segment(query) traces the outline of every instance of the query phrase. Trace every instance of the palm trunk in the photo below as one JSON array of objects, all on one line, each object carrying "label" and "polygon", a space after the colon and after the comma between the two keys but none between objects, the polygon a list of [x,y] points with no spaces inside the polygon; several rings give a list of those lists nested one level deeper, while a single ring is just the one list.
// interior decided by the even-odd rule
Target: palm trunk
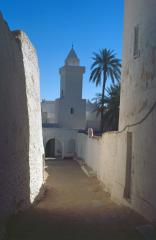
[{"label": "palm trunk", "polygon": [[101,114],[101,133],[103,133],[104,127],[104,102],[105,92],[106,78],[106,72],[105,70],[103,74],[103,78],[102,93],[102,102],[103,104]]}]

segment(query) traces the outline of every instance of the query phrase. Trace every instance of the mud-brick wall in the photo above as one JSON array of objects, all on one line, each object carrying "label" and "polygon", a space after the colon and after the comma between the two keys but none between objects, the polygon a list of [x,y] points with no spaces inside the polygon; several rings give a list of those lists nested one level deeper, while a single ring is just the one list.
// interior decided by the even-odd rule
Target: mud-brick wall
[{"label": "mud-brick wall", "polygon": [[4,221],[9,215],[20,209],[23,209],[31,204],[37,196],[43,183],[43,148],[42,143],[41,120],[39,89],[39,78],[37,58],[35,51],[27,37],[24,33],[18,31],[14,32],[10,31],[7,24],[3,19],[2,15],[0,13],[0,222]]}]

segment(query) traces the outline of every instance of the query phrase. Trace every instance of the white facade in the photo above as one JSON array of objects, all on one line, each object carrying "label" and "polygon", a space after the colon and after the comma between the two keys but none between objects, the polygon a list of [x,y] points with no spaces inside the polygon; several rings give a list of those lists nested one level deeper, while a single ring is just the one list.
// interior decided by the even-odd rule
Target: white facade
[{"label": "white facade", "polygon": [[56,112],[56,106],[55,101],[49,101],[43,100],[41,105],[42,109],[42,122],[45,123],[57,123]]},{"label": "white facade", "polygon": [[49,140],[54,139],[55,141],[55,152],[54,156],[63,158],[66,157],[71,157],[75,156],[76,151],[75,149],[77,133],[77,130],[64,129],[60,128],[44,128],[43,131],[43,140],[45,149],[46,151],[46,146]]},{"label": "white facade", "polygon": [[[94,109],[95,105],[88,101],[86,105],[86,100],[82,98],[83,75],[85,72],[85,67],[80,66],[80,61],[77,56],[73,48],[72,48],[69,53],[66,59],[65,58],[65,63],[63,67],[59,69],[60,75],[60,97],[54,101],[49,101],[43,100],[41,104],[42,112],[43,132],[45,149],[46,147],[46,143],[51,139],[57,139],[55,142],[55,156],[57,156],[57,152],[61,152],[61,156],[65,157],[70,155],[67,147],[66,147],[68,141],[73,133],[73,131],[77,132],[82,129],[83,131],[89,127],[97,131],[100,129],[100,118],[96,116]],[[59,144],[62,141],[61,146],[65,146],[57,151],[57,140],[59,140]],[[64,134],[66,139],[63,138]],[[73,151],[73,155],[76,153]],[[75,142],[75,136],[74,139]]]},{"label": "white facade", "polygon": [[121,98],[120,115],[120,129],[122,129],[125,125],[134,123],[144,117],[151,107],[156,100],[156,45],[156,16],[155,12],[156,6],[156,0],[148,0],[125,0],[125,19],[124,36],[123,57],[122,80]]},{"label": "white facade", "polygon": [[21,31],[11,31],[0,13],[0,94],[0,131],[1,135],[0,140],[0,210],[0,239],[3,239],[1,235],[1,229],[9,216],[30,206],[39,195],[40,195],[43,183],[43,160],[44,152],[42,135],[41,112],[40,99],[38,59],[35,50],[26,34]]},{"label": "white facade", "polygon": [[85,129],[86,113],[86,100],[82,99],[82,87],[83,75],[85,71],[85,68],[80,66],[79,60],[73,48],[72,48],[70,52],[65,61],[65,66],[63,66],[60,70],[61,83],[60,86],[60,99],[56,100],[58,101],[58,119],[59,125],[60,127],[76,129]]},{"label": "white facade", "polygon": [[119,127],[121,131],[127,124],[128,126],[127,130],[131,135],[131,177],[132,205],[147,216],[151,218],[156,218],[156,193],[155,189],[156,177],[156,163],[155,159],[156,153],[156,146],[155,148],[156,137],[156,62],[156,0],[125,0],[125,24],[124,35],[123,58],[122,83],[121,94],[120,119]]}]

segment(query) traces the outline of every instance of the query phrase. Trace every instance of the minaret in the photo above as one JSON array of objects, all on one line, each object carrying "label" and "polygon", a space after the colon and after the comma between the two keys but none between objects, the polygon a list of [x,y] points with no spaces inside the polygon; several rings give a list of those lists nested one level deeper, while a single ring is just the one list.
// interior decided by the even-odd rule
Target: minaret
[{"label": "minaret", "polygon": [[73,46],[65,60],[65,64],[60,70],[61,81],[60,86],[60,97],[73,98],[81,99],[82,97],[82,85],[83,75],[85,71],[85,69],[84,67],[80,67],[80,63],[79,59],[76,54],[73,48]]},{"label": "minaret", "polygon": [[79,58],[78,58],[76,53],[72,45],[72,48],[69,53],[66,59],[65,60],[65,65],[68,66],[80,66],[80,62]]},{"label": "minaret", "polygon": [[[156,190],[155,192],[156,184],[156,0],[125,0],[125,13],[124,36],[123,56],[122,67],[121,101],[120,106],[120,110],[119,131],[123,130],[122,133],[128,135],[120,145],[121,138],[119,142],[120,146],[120,162],[122,158],[122,166],[126,166],[126,186],[124,194],[126,198],[129,198],[131,205],[138,211],[143,214],[151,220],[156,218]],[[125,149],[127,149],[126,157],[122,157],[124,153]]]},{"label": "minaret", "polygon": [[65,62],[64,67],[60,68],[60,92],[59,109],[58,118],[59,124],[61,127],[77,129],[84,129],[85,127],[85,121],[86,101],[82,99],[82,91],[83,75],[85,71],[85,67],[80,66],[80,61],[73,47],[72,47],[66,59],[65,58]]}]

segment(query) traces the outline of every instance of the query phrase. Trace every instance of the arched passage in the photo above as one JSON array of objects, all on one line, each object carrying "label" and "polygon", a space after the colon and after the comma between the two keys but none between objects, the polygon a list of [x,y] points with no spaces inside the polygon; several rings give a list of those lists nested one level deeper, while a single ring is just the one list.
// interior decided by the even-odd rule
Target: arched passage
[{"label": "arched passage", "polygon": [[54,139],[50,139],[47,143],[45,147],[45,156],[47,157],[51,157],[51,158],[55,157],[55,139],[53,138]]}]

